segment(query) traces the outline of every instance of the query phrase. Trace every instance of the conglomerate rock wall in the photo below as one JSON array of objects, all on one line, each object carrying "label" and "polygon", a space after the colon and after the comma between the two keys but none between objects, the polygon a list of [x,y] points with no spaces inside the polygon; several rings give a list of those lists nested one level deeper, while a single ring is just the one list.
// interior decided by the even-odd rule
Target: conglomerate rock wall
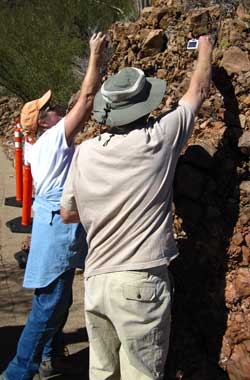
[{"label": "conglomerate rock wall", "polygon": [[153,76],[167,80],[167,93],[159,111],[172,109],[186,90],[197,58],[197,52],[186,50],[188,37],[211,33],[215,46],[213,56],[213,79],[209,96],[196,117],[194,133],[179,161],[174,186],[174,215],[175,233],[181,255],[172,263],[170,268],[175,280],[175,293],[173,307],[172,335],[165,379],[214,380],[224,379],[237,380],[250,380],[250,229],[249,225],[250,215],[249,197],[250,193],[250,166],[249,162],[250,144],[250,9],[248,2],[225,5],[217,4],[205,7],[194,8],[190,2],[159,0],[152,7],[144,9],[139,21],[114,24],[110,32],[113,52],[107,68],[107,76],[126,66],[135,66],[143,69],[148,76]]},{"label": "conglomerate rock wall", "polygon": [[7,155],[11,160],[15,156],[13,155],[14,151],[14,136],[15,120],[19,117],[21,108],[23,104],[21,100],[15,97],[3,96],[0,99],[0,138],[5,149]]},{"label": "conglomerate rock wall", "polygon": [[[179,161],[175,178],[173,210],[175,235],[178,243],[180,255],[171,265],[170,269],[174,277],[175,289],[173,305],[172,332],[165,379],[208,380],[250,380],[250,208],[249,200],[250,190],[250,108],[250,2],[246,0],[241,2],[221,2],[208,6],[206,1],[193,2],[189,1],[156,0],[152,7],[144,9],[140,18],[135,22],[115,23],[110,30],[110,43],[113,53],[107,67],[107,76],[126,66],[135,66],[143,69],[148,76],[153,76],[167,80],[166,96],[156,115],[163,110],[169,111],[174,107],[187,88],[197,57],[197,51],[186,51],[188,37],[211,33],[215,46],[213,56],[213,79],[209,96],[196,117],[194,132]],[[97,133],[98,127],[92,122],[85,134],[78,137],[78,141]]]}]

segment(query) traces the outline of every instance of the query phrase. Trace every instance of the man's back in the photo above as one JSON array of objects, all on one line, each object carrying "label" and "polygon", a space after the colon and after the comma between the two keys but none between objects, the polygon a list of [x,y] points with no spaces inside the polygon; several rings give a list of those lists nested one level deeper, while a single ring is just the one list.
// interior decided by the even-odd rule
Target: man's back
[{"label": "man's back", "polygon": [[172,231],[172,183],[177,160],[181,150],[192,130],[194,116],[190,107],[183,102],[176,110],[166,115],[153,125],[134,129],[127,133],[104,133],[99,141],[98,137],[84,142],[76,155],[72,169],[75,178],[76,200],[79,206],[79,213],[84,216],[82,221],[87,232],[87,239],[89,243],[89,252],[86,265],[86,276],[111,271],[132,270],[156,267],[168,263],[177,253]]}]

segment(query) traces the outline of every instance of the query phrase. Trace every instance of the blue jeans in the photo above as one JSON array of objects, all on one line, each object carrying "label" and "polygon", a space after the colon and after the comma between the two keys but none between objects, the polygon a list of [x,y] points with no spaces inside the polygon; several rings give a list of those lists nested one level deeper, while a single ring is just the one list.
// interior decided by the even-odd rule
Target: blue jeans
[{"label": "blue jeans", "polygon": [[61,339],[62,329],[67,319],[69,308],[72,303],[72,286],[75,270],[71,269],[62,274],[47,287],[36,289],[33,297],[32,308],[25,326],[23,330],[18,343],[16,356],[9,364],[4,373],[5,380],[31,380],[34,374],[38,372],[40,362],[50,358],[58,348],[57,345],[61,343]]}]

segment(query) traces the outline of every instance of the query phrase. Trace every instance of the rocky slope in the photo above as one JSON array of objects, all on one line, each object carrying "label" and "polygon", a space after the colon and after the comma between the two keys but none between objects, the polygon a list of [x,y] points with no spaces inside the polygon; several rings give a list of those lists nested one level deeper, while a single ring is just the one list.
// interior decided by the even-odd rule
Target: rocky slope
[{"label": "rocky slope", "polygon": [[23,104],[21,100],[15,97],[3,96],[0,99],[0,138],[5,149],[7,156],[11,159],[13,159],[14,147],[14,136],[15,118],[19,117],[21,108]]},{"label": "rocky slope", "polygon": [[168,85],[167,92],[162,108],[170,110],[185,91],[198,54],[186,50],[187,36],[211,33],[215,43],[213,59],[213,81],[209,96],[196,118],[194,134],[180,160],[175,180],[175,197],[174,201],[175,229],[181,255],[170,267],[175,279],[175,297],[173,307],[173,329],[169,356],[166,371],[166,379],[213,380],[225,379],[236,380],[250,380],[250,229],[249,225],[250,215],[249,197],[250,193],[249,163],[250,143],[250,33],[250,7],[247,1],[242,4],[212,5],[208,7],[193,8],[191,2],[159,0],[154,2],[154,7],[145,8],[141,18],[134,23],[117,23],[112,27],[111,36],[114,51],[107,69],[109,74],[116,72],[123,66],[135,66],[143,69],[147,75],[165,79]]},{"label": "rocky slope", "polygon": [[[172,263],[171,268],[175,281],[175,293],[173,305],[173,324],[169,356],[166,369],[166,379],[207,380],[250,380],[250,207],[249,203],[250,187],[250,166],[249,162],[250,144],[250,1],[239,2],[229,1],[207,6],[208,2],[199,1],[199,7],[195,8],[192,1],[157,0],[153,6],[144,9],[141,17],[135,22],[117,23],[112,26],[110,36],[113,53],[107,67],[107,76],[126,66],[135,66],[143,69],[147,75],[165,79],[168,85],[165,99],[160,109],[171,110],[186,90],[198,53],[185,50],[188,36],[211,33],[215,43],[213,58],[213,81],[209,95],[196,118],[194,133],[179,161],[174,188],[174,221],[176,237],[181,255]],[[97,133],[97,127],[91,122],[85,134],[79,136],[78,141]]]}]

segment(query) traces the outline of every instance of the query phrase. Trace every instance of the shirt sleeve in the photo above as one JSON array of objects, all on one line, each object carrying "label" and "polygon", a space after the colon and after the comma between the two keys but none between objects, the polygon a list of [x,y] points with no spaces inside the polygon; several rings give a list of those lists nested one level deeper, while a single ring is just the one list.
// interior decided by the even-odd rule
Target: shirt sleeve
[{"label": "shirt sleeve", "polygon": [[77,151],[76,151],[73,157],[71,165],[64,185],[63,192],[61,200],[61,206],[68,211],[77,211],[77,206],[75,196],[74,188],[74,184],[76,165],[77,155]]},{"label": "shirt sleeve", "polygon": [[192,108],[190,104],[182,100],[178,102],[178,107],[173,111],[168,113],[160,119],[159,123],[162,130],[167,141],[172,147],[172,148],[178,152],[182,150],[188,139],[191,135],[193,130],[194,124],[194,120],[195,116]]}]

